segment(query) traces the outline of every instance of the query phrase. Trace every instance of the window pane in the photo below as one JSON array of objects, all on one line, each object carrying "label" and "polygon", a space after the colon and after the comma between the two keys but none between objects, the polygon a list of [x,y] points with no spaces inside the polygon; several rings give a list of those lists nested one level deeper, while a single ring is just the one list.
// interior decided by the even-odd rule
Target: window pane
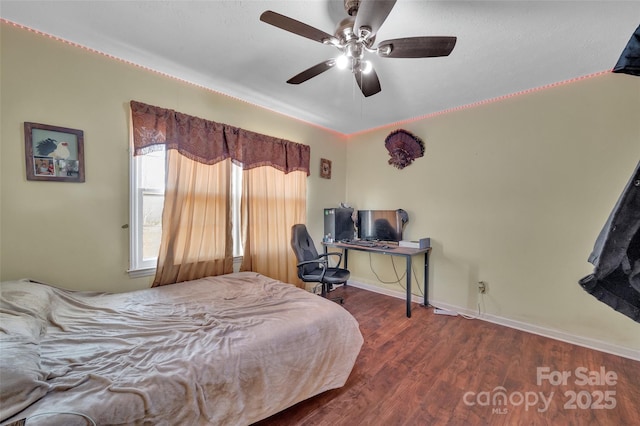
[{"label": "window pane", "polygon": [[161,224],[164,196],[161,194],[155,193],[143,192],[143,251],[142,255],[144,260],[148,259],[157,258],[159,251],[162,229]]},{"label": "window pane", "polygon": [[240,223],[240,210],[242,187],[242,168],[232,163],[232,180],[231,184],[232,198],[231,204],[232,212],[232,228],[233,250],[233,256],[235,257],[242,256],[243,252]]},{"label": "window pane", "polygon": [[[159,252],[162,230],[162,214],[164,199],[166,164],[166,153],[163,146],[162,149],[132,158],[131,167],[132,188],[131,195],[131,270],[154,268]],[[243,252],[240,228],[240,202],[242,190],[242,168],[234,164],[232,168],[232,201],[231,210],[232,222],[233,256],[241,256]]]},{"label": "window pane", "polygon": [[164,147],[160,150],[146,154],[141,157],[142,161],[142,179],[141,186],[144,188],[152,188],[160,190],[164,190],[165,182],[165,152]]}]

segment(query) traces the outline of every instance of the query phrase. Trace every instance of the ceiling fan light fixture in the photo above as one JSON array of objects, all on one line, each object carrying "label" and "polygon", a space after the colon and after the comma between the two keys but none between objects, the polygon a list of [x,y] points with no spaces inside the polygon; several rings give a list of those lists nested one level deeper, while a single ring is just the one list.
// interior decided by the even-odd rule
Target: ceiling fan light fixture
[{"label": "ceiling fan light fixture", "polygon": [[368,74],[372,71],[373,67],[371,62],[367,60],[360,62],[360,69],[363,74]]},{"label": "ceiling fan light fixture", "polygon": [[349,64],[349,57],[348,59],[346,55],[342,55],[337,58],[336,59],[336,67],[339,69],[346,69]]},{"label": "ceiling fan light fixture", "polygon": [[363,45],[354,40],[350,40],[346,45],[344,51],[346,55],[346,56],[358,59],[361,59],[363,56]]}]

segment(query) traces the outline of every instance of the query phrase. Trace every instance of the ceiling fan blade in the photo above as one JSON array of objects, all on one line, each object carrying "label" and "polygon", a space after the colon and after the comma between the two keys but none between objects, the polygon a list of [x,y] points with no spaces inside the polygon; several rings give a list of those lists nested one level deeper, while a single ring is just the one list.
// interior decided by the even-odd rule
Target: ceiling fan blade
[{"label": "ceiling fan blade", "polygon": [[287,81],[287,83],[292,84],[299,84],[304,82],[332,68],[336,63],[335,59],[330,59],[320,63],[298,74]]},{"label": "ceiling fan blade", "polygon": [[391,11],[397,0],[362,0],[358,8],[354,25],[354,33],[359,34],[360,27],[368,27],[371,32],[371,36],[375,35]]},{"label": "ceiling fan blade", "polygon": [[418,58],[431,57],[448,56],[454,48],[457,39],[456,37],[436,36],[426,36],[424,37],[416,37],[387,40],[379,43],[377,50],[379,56],[383,57],[402,58]]},{"label": "ceiling fan blade", "polygon": [[264,22],[282,29],[321,43],[326,43],[332,41],[338,41],[335,37],[323,31],[296,20],[272,11],[265,11],[260,15],[260,20]]},{"label": "ceiling fan blade", "polygon": [[381,91],[381,86],[377,74],[373,68],[368,73],[364,73],[359,70],[354,70],[354,75],[357,82],[364,96],[368,97],[377,93]]}]

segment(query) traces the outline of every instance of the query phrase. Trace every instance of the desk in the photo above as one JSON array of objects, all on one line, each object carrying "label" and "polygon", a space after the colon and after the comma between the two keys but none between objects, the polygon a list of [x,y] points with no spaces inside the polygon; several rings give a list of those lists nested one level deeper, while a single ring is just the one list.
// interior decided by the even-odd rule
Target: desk
[{"label": "desk", "polygon": [[406,261],[406,316],[411,318],[411,299],[412,295],[411,290],[412,257],[424,253],[424,306],[428,306],[428,289],[429,263],[428,259],[431,248],[418,249],[416,248],[401,247],[394,245],[389,248],[383,248],[382,244],[374,246],[366,246],[348,243],[336,242],[329,243],[323,242],[324,252],[327,253],[327,248],[337,248],[343,250],[344,254],[344,268],[348,269],[348,251],[353,250],[369,252],[370,253],[405,257]]}]

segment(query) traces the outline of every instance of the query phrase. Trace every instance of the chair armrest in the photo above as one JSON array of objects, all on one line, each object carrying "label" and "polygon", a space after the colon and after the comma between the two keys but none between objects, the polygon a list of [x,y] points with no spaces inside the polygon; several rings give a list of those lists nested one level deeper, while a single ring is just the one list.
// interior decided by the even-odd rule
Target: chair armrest
[{"label": "chair armrest", "polygon": [[306,261],[300,262],[296,265],[299,270],[304,265],[313,263],[320,264],[322,271],[319,282],[324,282],[324,277],[326,273],[328,265],[327,259],[320,259],[327,256],[320,255],[317,259]]},{"label": "chair armrest", "polygon": [[336,255],[339,257],[338,264],[339,265],[341,261],[342,257],[342,253],[336,252],[331,252],[327,253],[319,254],[317,258],[312,260],[306,261],[301,262],[296,265],[299,266],[306,264],[313,263],[321,263],[327,265],[328,265],[328,260],[329,256]]},{"label": "chair armrest", "polygon": [[325,258],[324,260],[319,258],[313,260],[305,261],[297,263],[297,267],[299,267],[307,264],[316,263],[320,263],[325,265],[327,264],[327,260]]},{"label": "chair armrest", "polygon": [[339,265],[341,262],[343,253],[339,252],[329,252],[319,255],[319,257],[327,257],[328,260],[328,256],[337,256],[339,257],[337,265]]}]

